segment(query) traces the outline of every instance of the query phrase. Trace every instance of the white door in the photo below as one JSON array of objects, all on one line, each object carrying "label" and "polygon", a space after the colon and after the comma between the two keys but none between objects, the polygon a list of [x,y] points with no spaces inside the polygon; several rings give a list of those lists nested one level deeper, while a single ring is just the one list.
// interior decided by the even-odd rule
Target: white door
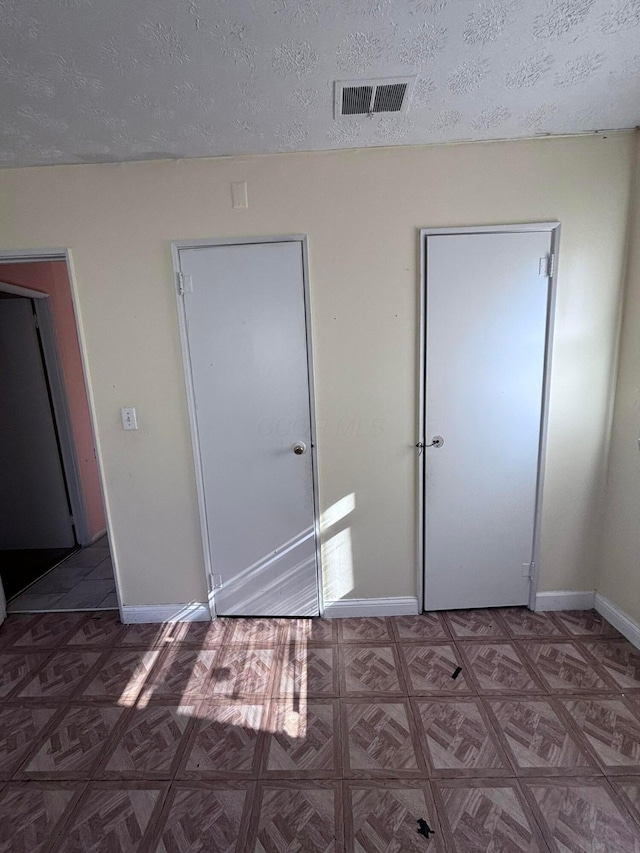
[{"label": "white door", "polygon": [[529,569],[533,552],[549,285],[546,260],[551,249],[551,233],[543,231],[436,235],[426,237],[426,335],[425,444],[440,436],[444,443],[425,448],[425,607],[429,610],[527,604],[529,595]]},{"label": "white door", "polygon": [[179,250],[180,268],[187,281],[184,303],[211,566],[215,587],[215,607],[218,615],[311,616],[319,613],[316,555],[309,382],[302,244],[299,240],[278,242],[211,246]]},{"label": "white door", "polygon": [[26,298],[0,298],[0,451],[0,550],[72,548],[76,543],[46,376],[31,300]]}]

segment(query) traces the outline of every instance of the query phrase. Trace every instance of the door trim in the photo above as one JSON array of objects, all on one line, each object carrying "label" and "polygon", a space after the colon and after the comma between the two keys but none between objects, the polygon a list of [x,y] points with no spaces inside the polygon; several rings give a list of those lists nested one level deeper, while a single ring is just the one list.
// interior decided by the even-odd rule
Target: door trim
[{"label": "door trim", "polygon": [[[25,249],[13,250],[0,249],[0,263],[33,263],[51,261],[63,261],[66,265],[79,349],[85,390],[89,411],[93,445],[95,449],[101,495],[104,508],[112,560],[118,610],[122,620],[123,608],[117,562],[117,555],[114,550],[114,544],[110,534],[110,525],[109,504],[106,494],[100,446],[97,436],[97,418],[94,399],[89,380],[89,363],[84,336],[80,321],[78,290],[71,253],[68,248]],[[48,294],[23,288],[28,293],[30,298],[49,299]],[[88,522],[85,514],[84,522],[88,530]]]},{"label": "door trim", "polygon": [[[551,253],[555,258],[549,282],[546,323],[541,420],[535,505],[532,559],[534,563],[529,592],[529,608],[534,611],[540,571],[540,544],[544,482],[548,428],[549,403],[559,252],[559,245],[561,225],[558,221],[499,225],[431,228],[419,229],[419,359],[418,382],[418,442],[426,443],[426,395],[425,391],[427,346],[426,331],[427,286],[426,275],[426,243],[429,236],[531,232],[548,232],[551,236]],[[427,609],[425,528],[424,517],[426,502],[425,457],[418,461],[418,497],[417,552],[418,594],[422,612]]]},{"label": "door trim", "polygon": [[308,240],[306,235],[296,234],[279,236],[220,238],[172,241],[171,248],[174,275],[173,284],[176,301],[192,448],[194,464],[198,507],[209,607],[212,619],[216,619],[215,596],[212,581],[213,573],[209,538],[206,520],[206,502],[196,415],[195,395],[188,341],[185,303],[179,291],[178,278],[181,271],[180,252],[188,249],[226,246],[293,242],[301,245],[305,318],[311,447],[313,508],[316,569],[319,611],[321,617],[324,612],[324,601],[322,577],[317,452],[317,439],[314,378],[311,331],[311,318],[309,284]]}]

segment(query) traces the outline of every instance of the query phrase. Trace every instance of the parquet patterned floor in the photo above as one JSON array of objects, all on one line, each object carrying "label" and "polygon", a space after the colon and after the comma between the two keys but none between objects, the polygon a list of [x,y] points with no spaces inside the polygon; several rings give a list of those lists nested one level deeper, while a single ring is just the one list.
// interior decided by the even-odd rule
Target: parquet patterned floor
[{"label": "parquet patterned floor", "polygon": [[214,623],[122,626],[113,612],[12,615],[0,628],[0,853],[192,853],[486,853],[550,853],[640,853],[640,653],[594,612],[532,613],[520,608],[424,614],[418,617],[317,620],[221,619]]}]

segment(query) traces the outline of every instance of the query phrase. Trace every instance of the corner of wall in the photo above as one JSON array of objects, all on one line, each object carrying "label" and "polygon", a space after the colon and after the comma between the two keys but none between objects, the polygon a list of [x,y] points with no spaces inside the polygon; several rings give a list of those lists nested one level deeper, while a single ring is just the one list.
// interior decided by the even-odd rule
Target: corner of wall
[{"label": "corner of wall", "polygon": [[640,526],[637,521],[640,504],[640,447],[638,443],[640,434],[640,319],[640,130],[635,133],[636,154],[629,213],[618,355],[617,374],[609,448],[605,498],[599,552],[599,562],[596,586],[598,595],[632,620],[640,623]]}]

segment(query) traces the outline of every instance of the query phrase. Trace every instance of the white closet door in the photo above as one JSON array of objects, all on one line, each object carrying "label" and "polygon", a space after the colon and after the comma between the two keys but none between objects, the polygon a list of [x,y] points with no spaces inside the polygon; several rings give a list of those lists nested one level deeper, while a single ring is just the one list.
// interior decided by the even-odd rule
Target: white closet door
[{"label": "white closet door", "polygon": [[185,298],[188,343],[197,415],[197,426],[212,571],[216,582],[215,605],[218,615],[311,616],[319,613],[317,578],[309,387],[302,246],[299,241],[203,247],[179,251],[181,271],[191,279]]},{"label": "white closet door", "polygon": [[537,484],[549,284],[545,261],[550,251],[551,236],[548,231],[437,235],[426,237],[426,443],[441,435],[444,444],[426,448],[425,513],[425,605],[428,610],[527,604],[529,593],[529,567],[532,557]]}]

